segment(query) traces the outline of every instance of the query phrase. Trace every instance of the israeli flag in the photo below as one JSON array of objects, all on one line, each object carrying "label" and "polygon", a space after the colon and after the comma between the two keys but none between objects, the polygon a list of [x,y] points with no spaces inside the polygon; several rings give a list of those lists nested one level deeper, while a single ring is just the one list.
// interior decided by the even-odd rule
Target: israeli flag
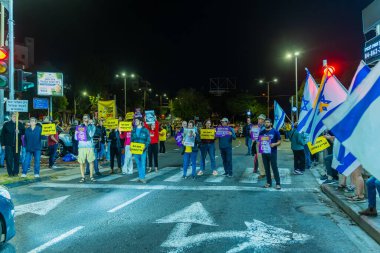
[{"label": "israeli flag", "polygon": [[380,147],[380,136],[379,132],[380,120],[379,114],[380,110],[380,63],[377,63],[360,85],[355,88],[352,93],[342,105],[327,119],[324,122],[331,130],[339,141],[358,159],[365,169],[375,177],[380,179],[380,171],[378,167],[380,163],[380,157],[378,150]]},{"label": "israeli flag", "polygon": [[274,129],[276,129],[278,131],[283,126],[285,119],[286,114],[285,113],[281,107],[277,102],[278,101],[274,101],[274,119],[275,117],[274,124]]},{"label": "israeli flag", "polygon": [[314,144],[316,139],[326,128],[322,121],[326,118],[337,109],[337,107],[345,101],[347,96],[347,91],[345,88],[334,75],[330,75],[332,76],[326,77],[325,81],[320,88],[320,92],[317,96],[318,98],[316,106],[313,110],[314,114],[309,133],[310,133],[310,141]]},{"label": "israeli flag", "polygon": [[316,83],[314,79],[311,75],[307,68],[305,68],[305,69],[307,73],[301,105],[299,117],[298,127],[297,128],[299,132],[306,132],[312,120],[313,105],[314,105],[317,96],[318,90],[317,84]]},{"label": "israeli flag", "polygon": [[[344,175],[349,176],[356,168],[360,166],[360,162],[349,152],[346,149],[339,141],[337,138],[334,142],[333,152],[333,156],[332,167],[336,169],[339,173]],[[365,78],[371,70],[363,61],[361,61],[354,76],[348,92],[350,95]]]}]

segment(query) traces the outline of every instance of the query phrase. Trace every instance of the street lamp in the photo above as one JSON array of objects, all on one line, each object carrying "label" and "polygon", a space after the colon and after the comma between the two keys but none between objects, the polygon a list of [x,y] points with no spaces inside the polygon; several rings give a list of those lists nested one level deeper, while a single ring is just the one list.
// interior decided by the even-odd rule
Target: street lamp
[{"label": "street lamp", "polygon": [[[127,113],[126,106],[126,81],[128,77],[128,75],[124,72],[123,71],[120,75],[118,74],[115,75],[116,78],[123,78],[124,82],[124,110],[125,114]],[[131,78],[135,78],[135,74],[131,74],[130,76]]]},{"label": "street lamp", "polygon": [[266,83],[267,85],[267,116],[269,119],[269,115],[270,101],[270,90],[269,85],[272,83],[277,83],[279,79],[275,78],[274,79],[270,81],[260,80],[259,81],[260,84]]},{"label": "street lamp", "polygon": [[[79,103],[81,96],[75,97],[74,95],[74,119],[76,118],[76,114],[77,110],[76,108]],[[82,94],[82,96],[87,96],[87,92],[85,91],[83,91]]]},{"label": "street lamp", "polygon": [[295,97],[296,99],[295,104],[296,109],[297,107],[296,115],[296,119],[298,122],[298,83],[297,68],[298,56],[301,54],[297,51],[293,52],[295,53],[288,53],[286,56],[287,59],[290,59],[294,57],[295,61]]}]

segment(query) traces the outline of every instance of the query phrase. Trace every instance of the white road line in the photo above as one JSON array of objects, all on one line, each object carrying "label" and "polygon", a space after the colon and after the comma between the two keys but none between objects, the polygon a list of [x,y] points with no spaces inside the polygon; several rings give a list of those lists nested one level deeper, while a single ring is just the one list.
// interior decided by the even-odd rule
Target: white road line
[{"label": "white road line", "polygon": [[59,183],[40,183],[32,185],[28,187],[37,188],[60,188],[83,189],[101,189],[136,190],[158,190],[181,191],[238,191],[263,192],[267,191],[278,192],[314,192],[319,193],[321,189],[317,188],[283,188],[280,190],[276,190],[275,188],[271,188],[267,189],[262,187],[244,186],[188,186],[180,185],[182,186],[168,185],[132,185],[110,184],[81,184]]},{"label": "white road line", "polygon": [[243,174],[240,181],[238,182],[243,183],[251,183],[253,184],[258,182],[258,174],[254,173],[253,172],[253,168],[246,168],[246,169]]},{"label": "white road line", "polygon": [[290,169],[288,168],[279,168],[279,172],[281,184],[292,184],[292,180],[290,174]]},{"label": "white road line", "polygon": [[97,181],[102,182],[106,182],[111,181],[118,178],[123,177],[122,175],[114,174],[115,175],[111,175],[107,176],[97,179]]},{"label": "white road line", "polygon": [[217,168],[218,176],[211,175],[203,182],[212,183],[221,183],[225,178],[225,176],[221,175],[225,172],[224,171],[223,167],[219,167]]},{"label": "white road line", "polygon": [[80,230],[84,228],[84,226],[79,226],[75,228],[55,238],[40,246],[28,252],[29,253],[37,253],[43,251],[49,247],[57,243],[74,234]]},{"label": "white road line", "polygon": [[[182,169],[181,171],[166,179],[163,181],[170,182],[178,182],[182,180],[183,173]],[[192,171],[191,167],[188,167],[187,173],[186,174],[187,176],[191,176]],[[199,170],[200,168],[201,167],[196,167],[196,170]]]},{"label": "white road line", "polygon": [[[148,180],[149,180],[162,175],[167,173],[172,170],[177,169],[177,167],[164,167],[166,168],[159,169],[158,172],[155,172],[153,169],[151,173],[146,174],[145,179]],[[131,181],[135,182],[139,180],[139,177],[137,177],[130,180]]]},{"label": "white road line", "polygon": [[79,178],[78,179],[82,176],[79,174],[74,174],[76,175],[67,176],[59,177],[55,180],[60,181],[69,181],[71,180]]},{"label": "white road line", "polygon": [[126,202],[120,205],[119,205],[112,209],[106,212],[113,213],[117,211],[122,208],[123,208],[132,203],[142,198],[151,192],[145,192],[130,200],[129,200]]}]

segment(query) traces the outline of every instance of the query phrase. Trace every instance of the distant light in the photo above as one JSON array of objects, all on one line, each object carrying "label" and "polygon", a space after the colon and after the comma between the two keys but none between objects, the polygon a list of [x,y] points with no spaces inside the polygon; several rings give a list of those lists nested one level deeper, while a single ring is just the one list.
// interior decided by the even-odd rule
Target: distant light
[{"label": "distant light", "polygon": [[131,74],[131,78],[135,78],[135,74]]},{"label": "distant light", "polygon": [[273,81],[276,82],[279,80],[276,78],[274,78]]},{"label": "distant light", "polygon": [[156,94],[156,97],[158,97],[158,94]]},{"label": "distant light", "polygon": [[141,88],[140,88],[137,90],[141,91]]},{"label": "distant light", "polygon": [[329,77],[333,75],[335,71],[335,68],[332,66],[328,66],[328,65],[324,67],[324,74],[328,76]]},{"label": "distant light", "polygon": [[299,56],[300,53],[297,51],[293,54],[296,56]]},{"label": "distant light", "polygon": [[119,78],[119,75],[117,74],[114,76],[117,78]]},{"label": "distant light", "polygon": [[153,90],[150,88],[147,90],[150,92]]},{"label": "distant light", "polygon": [[126,75],[126,73],[124,72],[121,74],[124,78]]},{"label": "distant light", "polygon": [[87,92],[85,90],[82,94],[84,95],[82,96],[86,96],[87,94]]},{"label": "distant light", "polygon": [[288,53],[286,54],[286,58],[290,59],[291,57],[292,59],[292,54]]},{"label": "distant light", "polygon": [[259,80],[259,83],[263,83],[264,81],[263,80]]},{"label": "distant light", "polygon": [[165,98],[167,96],[165,92],[163,95]]}]

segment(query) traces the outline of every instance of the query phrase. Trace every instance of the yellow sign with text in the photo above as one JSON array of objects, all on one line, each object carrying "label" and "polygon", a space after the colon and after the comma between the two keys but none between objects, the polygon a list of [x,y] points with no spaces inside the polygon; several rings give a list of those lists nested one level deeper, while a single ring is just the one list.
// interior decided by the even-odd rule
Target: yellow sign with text
[{"label": "yellow sign with text", "polygon": [[201,139],[210,140],[214,140],[215,138],[215,129],[201,129],[200,136]]},{"label": "yellow sign with text", "polygon": [[102,118],[107,119],[112,118],[110,119],[116,118],[116,105],[115,100],[110,100],[106,101],[98,101],[98,118]]},{"label": "yellow sign with text", "polygon": [[127,113],[126,114],[126,118],[125,116],[126,120],[133,120],[134,114],[134,112],[129,112]]},{"label": "yellow sign with text", "polygon": [[56,125],[54,124],[42,124],[42,131],[41,135],[45,135],[46,136],[51,135],[55,135],[56,133]]},{"label": "yellow sign with text", "polygon": [[130,145],[130,150],[132,154],[141,155],[143,152],[145,148],[145,144],[141,143],[131,142]]},{"label": "yellow sign with text", "polygon": [[328,141],[324,136],[317,137],[315,145],[311,145],[313,144],[310,142],[307,143],[308,146],[311,154],[314,155],[314,154],[324,150],[331,146],[330,145]]},{"label": "yellow sign with text", "polygon": [[118,128],[118,119],[109,119],[111,118],[107,119],[106,120],[104,123],[104,127],[108,129],[114,129]]},{"label": "yellow sign with text", "polygon": [[132,122],[122,121],[123,122],[119,122],[119,127],[121,132],[127,132],[132,131]]}]

